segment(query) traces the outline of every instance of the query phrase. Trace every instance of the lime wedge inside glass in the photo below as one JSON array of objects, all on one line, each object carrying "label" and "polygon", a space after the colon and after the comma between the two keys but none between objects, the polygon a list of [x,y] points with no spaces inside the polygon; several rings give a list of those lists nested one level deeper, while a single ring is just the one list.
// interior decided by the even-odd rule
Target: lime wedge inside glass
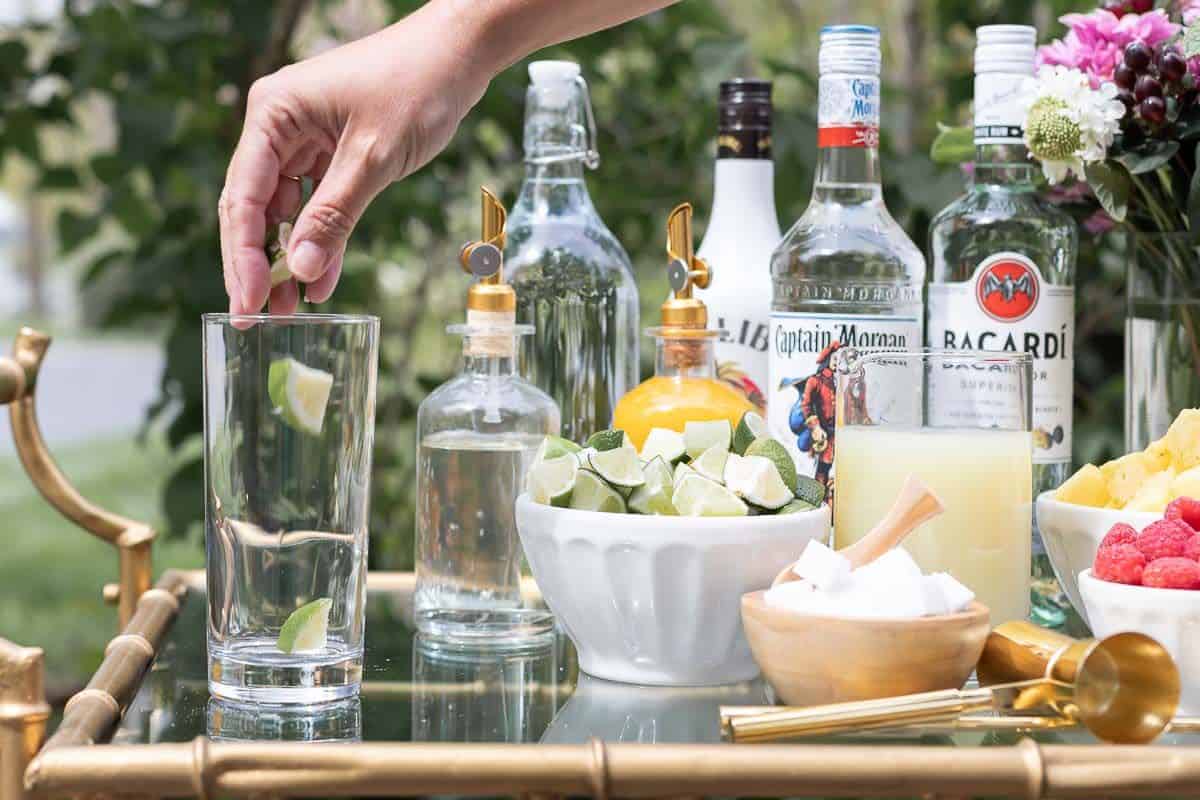
[{"label": "lime wedge inside glass", "polygon": [[331,598],[320,598],[303,605],[291,613],[281,628],[277,642],[277,648],[284,653],[294,653],[320,651],[326,649],[328,621],[332,603]]},{"label": "lime wedge inside glass", "polygon": [[626,509],[626,502],[619,492],[607,483],[596,473],[584,467],[578,471],[575,481],[575,488],[571,494],[569,508],[590,511],[613,513],[624,513]]},{"label": "lime wedge inside glass", "polygon": [[574,453],[535,463],[528,474],[527,487],[531,497],[537,503],[562,507],[567,505],[575,485],[579,465]]},{"label": "lime wedge inside glass", "polygon": [[268,372],[268,395],[275,410],[286,424],[305,433],[320,435],[334,378],[331,373],[309,367],[290,357],[272,360]]},{"label": "lime wedge inside glass", "polygon": [[692,516],[746,516],[749,510],[745,502],[724,486],[698,474],[689,474],[684,477],[675,488],[672,499],[675,507],[681,515]]}]

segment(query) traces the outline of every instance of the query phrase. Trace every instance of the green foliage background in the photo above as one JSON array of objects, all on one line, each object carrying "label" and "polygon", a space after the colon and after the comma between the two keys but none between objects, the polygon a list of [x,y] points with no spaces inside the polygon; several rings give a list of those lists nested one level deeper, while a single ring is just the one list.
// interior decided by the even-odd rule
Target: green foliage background
[{"label": "green foliage background", "polygon": [[[216,207],[226,165],[239,131],[243,99],[251,82],[296,57],[304,29],[337,33],[336,3],[311,0],[193,0],[74,2],[60,22],[0,34],[0,155],[34,165],[41,191],[96,198],[92,204],[65,204],[55,221],[62,256],[78,253],[87,264],[83,279],[95,321],[106,327],[165,326],[167,358],[160,401],[150,413],[166,423],[170,446],[187,455],[171,477],[162,499],[171,534],[197,536],[202,509],[201,466],[195,441],[201,430],[200,313],[226,308],[220,273]],[[1045,38],[1062,34],[1053,18],[1085,3],[1066,0],[913,0],[822,4],[767,0],[689,0],[641,20],[536,55],[581,61],[592,89],[604,164],[589,180],[596,207],[635,259],[646,318],[650,319],[665,290],[661,253],[665,212],[681,199],[695,202],[702,223],[710,200],[716,85],[724,77],[756,73],[776,80],[777,201],[782,223],[789,226],[808,201],[815,153],[815,30],[825,22],[882,21],[887,57],[884,130],[885,186],[889,207],[922,245],[929,218],[962,188],[958,170],[934,167],[926,155],[938,121],[964,120],[969,112],[973,27],[989,22],[1038,23]],[[526,76],[523,62],[499,75],[445,152],[420,172],[385,192],[370,208],[353,239],[342,284],[327,310],[369,310],[384,319],[371,547],[375,567],[405,567],[411,563],[414,415],[422,397],[454,371],[456,354],[442,327],[462,317],[466,283],[454,260],[460,243],[476,232],[477,186],[484,182],[512,201],[522,174],[520,142]],[[1116,452],[1121,431],[1121,242],[1083,238],[1078,303],[1076,459],[1094,460]],[[56,154],[44,144],[57,135],[84,139],[86,156]],[[411,0],[387,0],[388,16],[395,20],[420,4]]]}]

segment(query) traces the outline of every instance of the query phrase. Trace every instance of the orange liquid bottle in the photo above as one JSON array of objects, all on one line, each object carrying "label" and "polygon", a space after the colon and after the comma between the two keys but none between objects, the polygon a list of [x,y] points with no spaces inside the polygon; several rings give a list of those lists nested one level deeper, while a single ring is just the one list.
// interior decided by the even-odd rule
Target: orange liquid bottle
[{"label": "orange liquid bottle", "polygon": [[686,422],[726,419],[735,427],[745,412],[757,410],[744,394],[716,377],[714,345],[721,332],[707,329],[707,310],[703,302],[693,296],[693,288],[706,288],[713,277],[707,263],[693,255],[691,231],[691,205],[684,203],[674,209],[668,219],[668,278],[674,294],[661,306],[662,327],[646,329],[656,340],[655,375],[624,395],[615,408],[613,426],[626,432],[634,446],[640,449],[649,431],[656,427],[682,431]]}]

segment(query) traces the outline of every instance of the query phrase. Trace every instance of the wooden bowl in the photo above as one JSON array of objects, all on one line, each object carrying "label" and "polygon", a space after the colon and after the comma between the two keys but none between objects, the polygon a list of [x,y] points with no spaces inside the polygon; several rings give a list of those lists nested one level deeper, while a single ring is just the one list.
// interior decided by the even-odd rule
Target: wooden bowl
[{"label": "wooden bowl", "polygon": [[789,705],[804,706],[871,699],[961,687],[974,669],[991,626],[988,608],[975,600],[965,611],[950,615],[909,619],[857,619],[810,615],[766,605],[763,590],[743,595],[741,605],[743,625],[753,656],[781,701]]}]

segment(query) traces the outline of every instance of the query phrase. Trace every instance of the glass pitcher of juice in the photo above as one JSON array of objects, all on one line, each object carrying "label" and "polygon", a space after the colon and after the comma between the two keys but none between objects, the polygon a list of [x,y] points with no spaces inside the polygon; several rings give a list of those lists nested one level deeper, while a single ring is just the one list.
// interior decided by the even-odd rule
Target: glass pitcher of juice
[{"label": "glass pitcher of juice", "polygon": [[661,326],[645,329],[656,341],[655,375],[624,395],[616,406],[613,426],[624,430],[635,447],[641,448],[649,431],[655,427],[683,431],[685,422],[725,419],[735,428],[745,412],[756,410],[743,393],[716,377],[714,346],[723,332],[707,328],[708,316],[705,304],[693,295],[695,289],[706,289],[714,278],[709,265],[693,253],[691,218],[693,209],[688,202],[674,208],[668,219],[668,278],[673,294],[661,307]]}]

